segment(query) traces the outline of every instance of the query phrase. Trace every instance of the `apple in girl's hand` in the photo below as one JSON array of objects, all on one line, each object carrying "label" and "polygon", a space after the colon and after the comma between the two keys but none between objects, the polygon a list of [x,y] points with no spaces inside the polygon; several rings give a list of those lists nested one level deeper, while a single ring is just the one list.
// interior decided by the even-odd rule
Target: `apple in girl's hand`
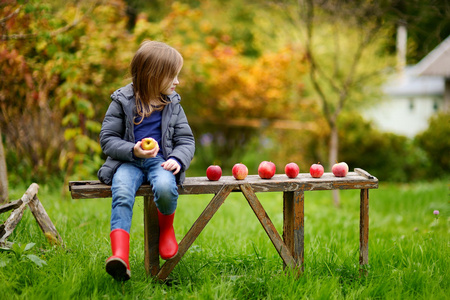
[{"label": "apple in girl's hand", "polygon": [[324,167],[319,163],[311,165],[310,170],[310,175],[314,178],[320,178],[324,173]]},{"label": "apple in girl's hand", "polygon": [[242,180],[246,178],[248,174],[248,169],[245,165],[241,163],[238,163],[234,165],[232,169],[232,174],[236,180]]},{"label": "apple in girl's hand", "polygon": [[156,147],[157,143],[157,141],[155,139],[148,137],[147,138],[143,138],[141,141],[141,148],[144,150],[151,150]]},{"label": "apple in girl's hand", "polygon": [[212,165],[207,168],[206,173],[207,178],[212,181],[217,181],[221,178],[222,172],[222,170],[220,166],[216,165]]},{"label": "apple in girl's hand", "polygon": [[275,174],[276,170],[276,165],[272,162],[268,161],[264,161],[262,162],[261,162],[258,168],[258,172],[259,176],[263,179],[268,179],[272,178]]},{"label": "apple in girl's hand", "polygon": [[296,163],[292,162],[287,164],[286,163],[285,170],[285,174],[290,178],[296,178],[298,176],[299,172],[299,167]]},{"label": "apple in girl's hand", "polygon": [[346,162],[341,162],[333,165],[332,169],[332,173],[337,177],[344,177],[347,175],[349,168]]}]

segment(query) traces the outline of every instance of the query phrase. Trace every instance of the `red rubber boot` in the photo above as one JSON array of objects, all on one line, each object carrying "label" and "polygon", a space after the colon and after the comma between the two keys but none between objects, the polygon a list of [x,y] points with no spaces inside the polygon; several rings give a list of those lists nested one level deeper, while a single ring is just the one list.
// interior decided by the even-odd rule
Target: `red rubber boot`
[{"label": "red rubber boot", "polygon": [[129,263],[129,233],[122,229],[114,229],[110,234],[111,246],[113,255],[107,259],[106,264],[106,271],[115,279],[119,281],[125,281],[131,279],[131,273]]},{"label": "red rubber boot", "polygon": [[167,260],[173,258],[178,252],[178,243],[177,243],[173,226],[173,222],[175,213],[168,215],[164,215],[158,211],[158,217],[160,230],[159,243],[159,252],[162,259]]}]

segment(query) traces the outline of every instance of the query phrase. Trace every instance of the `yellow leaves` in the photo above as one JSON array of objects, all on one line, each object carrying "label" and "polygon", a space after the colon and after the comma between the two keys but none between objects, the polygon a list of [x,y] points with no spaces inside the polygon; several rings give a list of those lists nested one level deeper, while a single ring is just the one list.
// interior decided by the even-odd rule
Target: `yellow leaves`
[{"label": "yellow leaves", "polygon": [[[9,58],[0,55],[1,85],[11,87],[0,90],[0,100],[7,105],[1,112],[14,122],[13,128],[33,128],[33,124],[19,125],[33,118],[23,118],[23,112],[34,113],[38,111],[53,124],[52,132],[59,132],[52,137],[54,143],[50,147],[44,137],[35,139],[51,155],[60,154],[60,167],[78,166],[90,159],[96,163],[100,160],[90,157],[100,152],[97,139],[102,119],[110,101],[109,96],[115,89],[129,82],[128,67],[135,50],[144,39],[159,40],[172,45],[183,54],[185,62],[180,79],[179,91],[187,111],[200,117],[210,116],[225,117],[286,118],[290,117],[299,101],[298,93],[300,78],[304,71],[299,55],[291,49],[280,49],[267,43],[269,34],[264,33],[271,28],[266,24],[263,31],[252,23],[252,17],[248,17],[238,9],[230,12],[218,9],[217,4],[203,2],[196,8],[190,8],[188,4],[174,2],[169,13],[157,22],[150,22],[146,15],[140,14],[132,31],[127,29],[126,2],[118,0],[96,2],[82,0],[77,3],[65,3],[51,2],[43,12],[39,11],[37,1],[32,3],[37,12],[24,13],[6,25],[10,32],[29,33],[38,31],[36,38],[24,41],[16,41],[0,44],[0,54],[7,53]],[[55,31],[77,20],[81,20],[72,28],[54,35]],[[20,138],[12,135],[7,138],[11,145]],[[25,158],[30,152],[23,151],[17,154]]]},{"label": "yellow leaves", "polygon": [[[207,83],[202,82],[212,93],[206,93],[203,97],[215,100],[199,100],[209,104],[202,107],[200,112],[204,116],[216,115],[234,117],[240,116],[245,117],[287,118],[293,113],[292,109],[295,104],[290,95],[294,94],[299,91],[297,83],[302,73],[302,68],[296,67],[302,62],[290,48],[283,49],[275,53],[268,53],[256,59],[251,59],[244,56],[234,47],[219,44],[213,49],[204,49],[196,69],[192,68],[187,72],[200,69],[204,73],[203,77],[208,79]],[[191,81],[197,77],[186,74]]]},{"label": "yellow leaves", "polygon": [[[81,134],[81,128],[69,128],[64,131],[64,138],[67,142],[68,141],[75,138],[76,137]],[[64,119],[66,119],[70,116],[68,116]],[[74,116],[72,115],[71,115],[72,117]]]},{"label": "yellow leaves", "polygon": [[[56,172],[67,167],[101,153],[97,138],[101,126],[100,121],[109,102],[109,96],[113,89],[121,86],[134,50],[134,41],[126,27],[125,2],[117,0],[97,2],[83,0],[76,2],[61,3],[53,1],[44,5],[38,1],[31,1],[27,4],[28,10],[23,10],[7,24],[4,33],[9,34],[28,34],[28,39],[13,39],[0,44],[0,87],[1,113],[4,117],[0,125],[15,130],[8,130],[7,143],[22,160],[24,164],[32,165],[34,169],[41,170],[37,176],[41,176],[43,172]],[[12,4],[4,6],[0,13],[0,19],[6,16],[7,11],[12,12],[18,7]]]},{"label": "yellow leaves", "polygon": [[200,23],[200,28],[201,32],[205,34],[209,34],[212,30],[213,27],[212,27],[211,23],[207,20],[202,20]]},{"label": "yellow leaves", "polygon": [[45,232],[44,235],[49,243],[52,245],[58,245],[59,241],[56,235],[52,232],[48,231],[49,232]]},{"label": "yellow leaves", "polygon": [[64,131],[64,137],[66,141],[74,141],[75,145],[77,151],[83,153],[88,153],[92,151],[96,153],[101,153],[101,149],[99,143],[95,140],[93,140],[86,135],[82,134],[82,132],[81,128],[69,128]]}]

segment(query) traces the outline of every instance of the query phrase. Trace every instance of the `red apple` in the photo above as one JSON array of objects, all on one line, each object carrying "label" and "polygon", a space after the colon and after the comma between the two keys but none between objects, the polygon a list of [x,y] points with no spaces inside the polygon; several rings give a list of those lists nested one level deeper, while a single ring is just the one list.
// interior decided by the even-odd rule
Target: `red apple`
[{"label": "red apple", "polygon": [[157,143],[158,142],[154,139],[149,137],[145,138],[144,137],[141,141],[141,148],[145,150],[151,150],[156,147]]},{"label": "red apple", "polygon": [[264,161],[262,162],[261,162],[258,168],[258,172],[259,176],[263,179],[268,179],[272,178],[275,174],[276,170],[276,165],[272,162],[268,161]]},{"label": "red apple", "polygon": [[324,167],[319,163],[311,165],[310,170],[310,175],[314,178],[320,178],[324,173]]},{"label": "red apple", "polygon": [[299,167],[296,163],[292,162],[287,164],[286,163],[285,170],[285,174],[290,178],[296,178],[298,176],[299,172]]},{"label": "red apple", "polygon": [[349,168],[346,162],[341,162],[333,165],[332,169],[332,173],[337,177],[344,177],[347,175]]},{"label": "red apple", "polygon": [[238,163],[234,165],[232,169],[232,175],[238,180],[242,180],[246,178],[248,174],[248,169],[245,165],[241,163]]},{"label": "red apple", "polygon": [[212,181],[217,181],[221,178],[222,174],[222,170],[220,166],[216,165],[212,165],[207,168],[206,173],[207,178]]}]

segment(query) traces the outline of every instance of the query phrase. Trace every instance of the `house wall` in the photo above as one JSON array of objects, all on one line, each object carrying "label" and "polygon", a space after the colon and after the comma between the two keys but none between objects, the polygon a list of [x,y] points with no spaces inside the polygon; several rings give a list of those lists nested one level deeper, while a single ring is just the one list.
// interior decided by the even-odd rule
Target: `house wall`
[{"label": "house wall", "polygon": [[367,119],[373,121],[377,128],[383,131],[396,133],[397,134],[406,136],[411,138],[428,128],[428,121],[431,116],[435,114],[438,110],[443,109],[444,104],[442,96],[399,96],[379,103],[373,107],[364,111],[362,114]]}]

